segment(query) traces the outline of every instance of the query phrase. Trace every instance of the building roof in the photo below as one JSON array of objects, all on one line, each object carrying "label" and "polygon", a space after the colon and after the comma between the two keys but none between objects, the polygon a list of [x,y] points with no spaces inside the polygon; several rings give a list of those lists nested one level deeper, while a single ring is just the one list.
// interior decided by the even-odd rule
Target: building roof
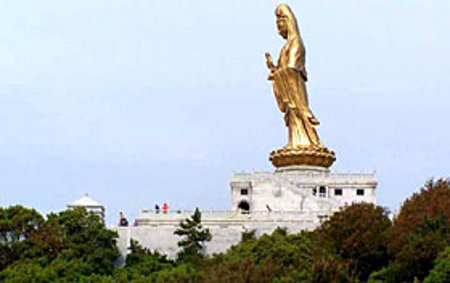
[{"label": "building roof", "polygon": [[90,198],[88,194],[85,194],[84,196],[68,205],[70,207],[78,207],[76,206],[83,207],[98,207],[103,206],[97,202],[91,198]]}]

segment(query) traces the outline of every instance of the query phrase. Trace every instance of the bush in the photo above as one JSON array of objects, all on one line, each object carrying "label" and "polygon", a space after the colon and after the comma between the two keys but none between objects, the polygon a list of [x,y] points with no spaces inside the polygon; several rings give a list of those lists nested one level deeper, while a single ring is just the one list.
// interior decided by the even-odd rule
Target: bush
[{"label": "bush", "polygon": [[388,217],[388,211],[381,207],[366,203],[358,203],[344,208],[333,215],[318,228],[314,233],[318,245],[328,247],[331,252],[339,256],[349,268],[352,276],[363,280],[367,280],[371,272],[379,269],[387,265],[389,260],[385,233],[391,226],[391,222]]},{"label": "bush", "polygon": [[[202,277],[204,282],[233,282],[235,283],[244,282],[327,282],[319,280],[325,278],[333,272],[334,274],[330,276],[338,279],[343,273],[345,278],[347,272],[345,269],[334,256],[329,254],[319,246],[314,244],[310,234],[303,232],[299,234],[288,234],[285,229],[278,228],[270,235],[265,234],[259,238],[249,238],[237,245],[232,247],[227,253],[218,255],[209,260],[205,263]],[[326,275],[322,272],[325,268],[326,264],[334,260],[339,266]],[[337,272],[342,269],[343,267],[345,272]]]}]

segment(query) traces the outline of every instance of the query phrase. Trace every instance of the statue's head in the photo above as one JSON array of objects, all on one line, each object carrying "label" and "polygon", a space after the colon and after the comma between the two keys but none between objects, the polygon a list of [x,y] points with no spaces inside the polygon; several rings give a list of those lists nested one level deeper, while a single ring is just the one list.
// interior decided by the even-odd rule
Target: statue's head
[{"label": "statue's head", "polygon": [[285,39],[288,39],[289,37],[298,36],[298,32],[297,23],[294,15],[292,11],[288,5],[286,4],[281,4],[276,8],[275,12],[276,16],[276,21],[279,34]]}]

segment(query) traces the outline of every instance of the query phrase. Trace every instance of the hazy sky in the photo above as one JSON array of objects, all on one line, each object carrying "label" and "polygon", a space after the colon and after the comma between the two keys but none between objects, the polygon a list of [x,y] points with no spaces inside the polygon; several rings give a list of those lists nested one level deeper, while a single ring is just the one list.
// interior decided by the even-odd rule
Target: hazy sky
[{"label": "hazy sky", "polygon": [[[43,213],[60,210],[86,192],[106,206],[109,223],[115,222],[119,211],[123,211],[131,218],[137,217],[140,208],[167,201],[172,208],[230,209],[231,204],[229,181],[233,170],[273,170],[268,159],[269,152],[286,144],[286,131],[267,78],[264,53],[269,50],[275,58],[283,43],[276,31],[274,10],[279,1],[164,1],[100,0],[92,1],[0,0],[0,207],[18,203],[37,208]],[[337,153],[337,161],[331,169],[340,172],[376,171],[379,182],[377,194],[379,204],[394,209],[431,177],[449,176],[450,138],[449,124],[450,88],[450,1],[380,1],[306,1],[288,1],[297,17],[307,50],[308,87],[311,107],[322,124],[318,131],[325,144]]]}]

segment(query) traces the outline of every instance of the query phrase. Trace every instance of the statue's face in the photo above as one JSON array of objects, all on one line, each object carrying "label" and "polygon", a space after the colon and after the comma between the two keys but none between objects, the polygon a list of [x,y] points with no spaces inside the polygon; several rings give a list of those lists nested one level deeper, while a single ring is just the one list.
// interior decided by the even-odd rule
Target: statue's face
[{"label": "statue's face", "polygon": [[276,21],[279,34],[285,39],[287,39],[288,33],[287,21],[287,17],[285,15],[276,13],[278,14],[276,16]]}]

